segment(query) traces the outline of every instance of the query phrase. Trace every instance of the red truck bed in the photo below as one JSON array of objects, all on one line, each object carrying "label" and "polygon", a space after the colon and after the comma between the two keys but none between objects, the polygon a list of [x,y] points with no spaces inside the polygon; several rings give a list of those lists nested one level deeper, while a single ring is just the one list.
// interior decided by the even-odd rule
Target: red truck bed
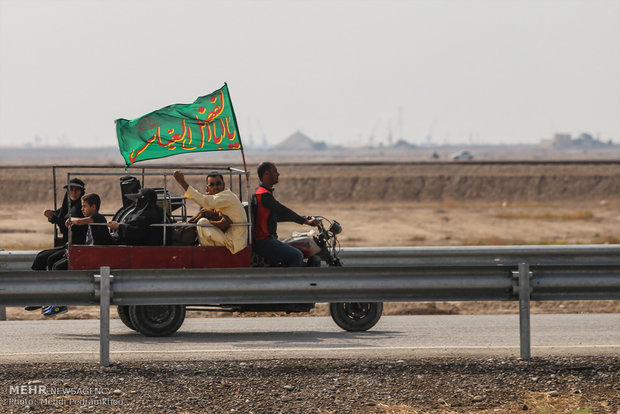
[{"label": "red truck bed", "polygon": [[178,246],[99,246],[71,245],[69,252],[70,270],[93,270],[98,269],[102,266],[108,266],[113,269],[142,269],[187,268],[236,268],[251,267],[251,247],[249,246],[236,254],[232,254],[226,247]]}]

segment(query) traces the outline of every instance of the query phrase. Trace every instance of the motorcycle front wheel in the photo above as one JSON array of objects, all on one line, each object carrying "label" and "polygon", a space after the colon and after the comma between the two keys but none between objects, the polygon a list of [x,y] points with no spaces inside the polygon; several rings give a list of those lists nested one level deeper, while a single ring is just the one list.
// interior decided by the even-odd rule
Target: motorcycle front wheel
[{"label": "motorcycle front wheel", "polygon": [[383,302],[375,302],[373,303],[330,303],[330,315],[336,324],[343,329],[352,332],[356,332],[365,331],[373,327],[379,320],[382,314],[383,306]]}]

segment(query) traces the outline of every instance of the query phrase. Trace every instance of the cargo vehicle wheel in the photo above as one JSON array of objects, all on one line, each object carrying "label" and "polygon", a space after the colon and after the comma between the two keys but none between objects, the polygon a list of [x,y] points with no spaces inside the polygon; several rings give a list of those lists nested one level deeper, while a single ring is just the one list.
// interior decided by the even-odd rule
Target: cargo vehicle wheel
[{"label": "cargo vehicle wheel", "polygon": [[135,331],[136,329],[132,322],[130,318],[129,311],[129,306],[125,305],[121,305],[117,306],[117,312],[121,321],[122,321],[124,325],[131,329]]},{"label": "cargo vehicle wheel", "polygon": [[151,336],[155,337],[172,335],[180,328],[185,318],[186,309],[184,305],[138,305],[129,307],[129,313],[131,321],[137,331],[147,336]]},{"label": "cargo vehicle wheel", "polygon": [[379,320],[381,316],[383,308],[382,302],[376,302],[374,303],[330,303],[330,314],[335,323],[340,327],[345,330],[353,332],[365,331],[373,327]]}]

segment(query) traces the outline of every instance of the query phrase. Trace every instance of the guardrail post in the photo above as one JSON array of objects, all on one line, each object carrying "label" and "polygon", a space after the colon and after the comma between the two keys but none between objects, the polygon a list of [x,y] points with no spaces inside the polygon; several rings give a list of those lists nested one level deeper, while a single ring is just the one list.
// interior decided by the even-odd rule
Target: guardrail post
[{"label": "guardrail post", "polygon": [[100,364],[106,367],[110,365],[109,357],[110,327],[109,313],[110,303],[110,267],[106,266],[100,267]]},{"label": "guardrail post", "polygon": [[0,321],[6,321],[6,307],[4,306],[0,306]]},{"label": "guardrail post", "polygon": [[518,267],[519,279],[519,307],[520,329],[520,358],[523,360],[531,360],[530,327],[530,279],[531,275],[528,263],[519,263]]}]

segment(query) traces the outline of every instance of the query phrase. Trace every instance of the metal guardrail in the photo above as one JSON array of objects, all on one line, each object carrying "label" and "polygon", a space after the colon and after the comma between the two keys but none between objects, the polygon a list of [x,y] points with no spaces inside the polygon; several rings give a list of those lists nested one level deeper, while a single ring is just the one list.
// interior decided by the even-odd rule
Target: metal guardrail
[{"label": "metal guardrail", "polygon": [[109,268],[102,268],[98,271],[61,271],[39,272],[5,269],[0,271],[0,306],[21,306],[53,302],[74,305],[101,305],[101,364],[109,365],[109,305],[276,303],[315,302],[350,302],[520,300],[521,358],[530,360],[529,300],[620,299],[620,246],[513,246],[506,247],[429,248],[343,249],[343,257],[349,256],[346,263],[366,261],[362,266],[315,268],[176,269],[162,270],[114,270],[111,277]]},{"label": "metal guardrail", "polygon": [[30,269],[33,262],[38,251],[0,251],[0,270],[4,270],[8,269],[15,270],[19,270]]},{"label": "metal guardrail", "polygon": [[517,265],[522,262],[526,262],[531,265],[542,264],[620,264],[620,245],[527,245],[525,246],[436,246],[411,247],[370,247],[342,248],[340,257],[345,265],[364,266],[382,266],[388,263],[392,266],[423,264],[444,264],[463,265],[489,263],[508,265]]},{"label": "metal guardrail", "polygon": [[182,271],[159,271],[151,272],[115,271],[113,302],[120,304],[147,304],[166,303],[171,304],[204,303],[275,303],[391,301],[474,300],[510,300],[512,295],[511,270],[482,267],[468,268],[456,267],[428,268],[394,267],[372,268],[364,267],[296,268],[256,268],[221,270],[214,269]]},{"label": "metal guardrail", "polygon": [[[458,301],[517,300],[519,284],[514,274],[518,266],[460,266],[445,265],[435,266],[383,267],[263,268],[226,269],[114,270],[111,294],[111,305],[123,305],[257,303],[334,302]],[[0,271],[0,306],[23,306],[44,303],[62,303],[68,305],[95,305],[99,303],[100,291],[98,284],[97,271],[58,271],[38,272],[21,271]],[[620,300],[620,266],[570,265],[530,266],[532,274],[530,298],[534,300]]]},{"label": "metal guardrail", "polygon": [[61,302],[68,305],[89,305],[98,304],[98,298],[95,292],[95,279],[93,271],[36,271],[14,270],[1,270],[0,275],[0,305],[7,306],[22,306]]},{"label": "metal guardrail", "polygon": [[[521,262],[526,262],[531,265],[542,264],[569,264],[573,263],[610,264],[620,264],[620,245],[555,245],[529,246],[449,246],[399,247],[343,247],[339,255],[345,266],[394,266],[424,264],[447,264],[462,265],[496,263],[494,264],[515,265]],[[0,269],[29,269],[38,251],[0,251]]]}]

